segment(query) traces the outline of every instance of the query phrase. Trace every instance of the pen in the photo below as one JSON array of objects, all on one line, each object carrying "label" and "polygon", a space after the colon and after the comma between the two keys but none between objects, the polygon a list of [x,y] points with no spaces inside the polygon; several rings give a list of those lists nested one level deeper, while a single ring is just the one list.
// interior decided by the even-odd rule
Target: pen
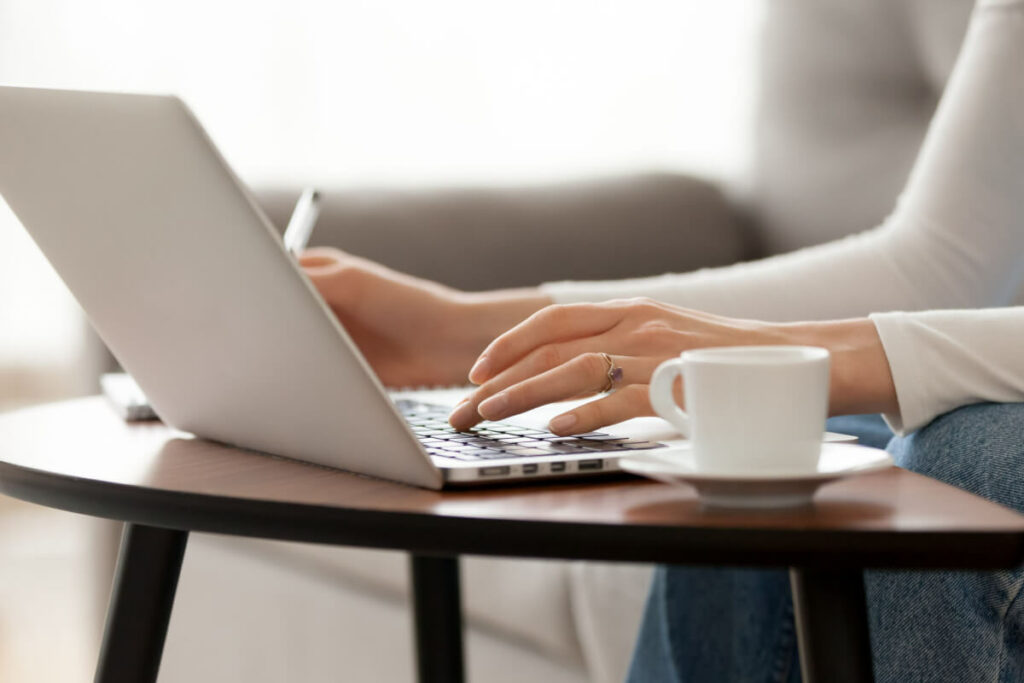
[{"label": "pen", "polygon": [[320,192],[313,188],[306,188],[299,197],[283,236],[283,240],[286,250],[295,257],[306,247],[319,214],[319,208]]}]

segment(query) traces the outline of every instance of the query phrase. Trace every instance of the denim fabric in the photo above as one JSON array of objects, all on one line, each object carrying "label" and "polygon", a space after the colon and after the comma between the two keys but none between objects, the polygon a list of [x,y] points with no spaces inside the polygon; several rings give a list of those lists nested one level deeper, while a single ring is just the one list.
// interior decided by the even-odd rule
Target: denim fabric
[{"label": "denim fabric", "polygon": [[[629,673],[628,683],[780,682],[794,683],[800,680],[787,572],[783,570],[671,567],[658,567]],[[873,571],[865,573],[875,673],[878,683],[1024,683],[1024,567],[1012,571],[964,572]],[[892,439],[887,447],[898,465],[957,486],[1024,513],[1024,404],[979,404],[947,413],[909,437]],[[877,443],[883,437],[877,417],[858,416],[830,421],[829,430],[858,434],[864,443]]]},{"label": "denim fabric", "polygon": [[860,444],[885,450],[893,437],[893,433],[881,415],[872,414],[870,415],[857,415],[839,416],[831,418],[826,422],[827,431],[856,435]]}]

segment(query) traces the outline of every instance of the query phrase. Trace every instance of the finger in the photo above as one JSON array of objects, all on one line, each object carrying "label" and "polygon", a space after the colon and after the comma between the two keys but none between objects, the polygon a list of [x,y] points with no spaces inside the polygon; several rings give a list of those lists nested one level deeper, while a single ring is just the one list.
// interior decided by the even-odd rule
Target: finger
[{"label": "finger", "polygon": [[599,336],[567,343],[546,345],[531,352],[523,359],[505,370],[470,394],[467,404],[458,406],[448,420],[457,429],[468,429],[483,420],[477,411],[477,405],[500,391],[559,366],[580,355],[598,349],[605,348],[606,341],[604,337]]},{"label": "finger", "polygon": [[553,418],[549,424],[550,431],[563,436],[590,432],[635,417],[650,416],[655,414],[650,403],[648,384],[631,384],[602,398],[592,401]]},{"label": "finger", "polygon": [[470,372],[469,381],[480,384],[495,376],[538,347],[559,342],[602,334],[615,326],[622,318],[622,308],[605,304],[570,304],[549,306],[537,312],[494,340],[483,352]]},{"label": "finger", "polygon": [[314,247],[302,251],[298,256],[298,261],[303,268],[316,270],[326,268],[330,269],[337,266],[349,256],[338,249],[327,247]]},{"label": "finger", "polygon": [[365,281],[363,265],[363,260],[333,248],[321,247],[304,251],[299,257],[299,263],[307,277],[339,316],[341,310],[350,308],[362,299]]},{"label": "finger", "polygon": [[[609,365],[603,354],[588,352],[563,365],[511,387],[482,402],[477,409],[481,416],[489,420],[500,420],[546,404],[566,400],[584,394],[601,392],[609,383]],[[658,363],[656,359],[612,356],[613,367],[622,368],[622,377],[650,377]]]}]

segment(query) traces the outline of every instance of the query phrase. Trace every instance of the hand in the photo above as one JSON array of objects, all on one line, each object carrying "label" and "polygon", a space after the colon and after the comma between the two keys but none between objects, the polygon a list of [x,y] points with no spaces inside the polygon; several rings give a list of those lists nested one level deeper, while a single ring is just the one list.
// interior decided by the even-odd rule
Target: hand
[{"label": "hand", "polygon": [[468,368],[487,342],[550,301],[532,290],[483,293],[468,293],[394,271],[374,262],[330,248],[314,248],[304,252],[299,259],[304,271],[358,346],[383,383],[389,386],[464,384]]},{"label": "hand", "polygon": [[778,324],[721,317],[642,299],[592,304],[559,305],[543,309],[498,338],[487,347],[470,372],[470,379],[481,386],[451,413],[450,423],[458,429],[468,429],[482,420],[503,419],[547,403],[594,395],[607,384],[608,365],[602,354],[608,354],[613,364],[623,370],[613,392],[554,418],[548,428],[561,435],[583,433],[631,418],[654,414],[648,398],[648,383],[655,368],[663,361],[691,348],[743,345],[792,344],[824,346],[832,351],[832,409],[847,412],[869,412],[863,408],[886,410],[895,404],[895,395],[882,348],[870,320],[839,321],[827,323]]}]

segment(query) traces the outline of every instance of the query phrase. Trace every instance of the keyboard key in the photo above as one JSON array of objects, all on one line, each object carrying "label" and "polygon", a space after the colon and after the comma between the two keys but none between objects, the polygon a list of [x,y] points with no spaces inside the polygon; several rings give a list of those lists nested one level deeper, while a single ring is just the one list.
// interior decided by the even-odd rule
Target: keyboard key
[{"label": "keyboard key", "polygon": [[576,435],[576,438],[585,439],[591,441],[626,441],[627,437],[619,437],[608,434],[592,433],[584,434]]},{"label": "keyboard key", "polygon": [[597,441],[586,439],[581,439],[570,437],[562,437],[564,438],[553,439],[547,442],[551,443],[569,445],[584,448],[590,445],[594,445],[608,443],[603,441]]},{"label": "keyboard key", "polygon": [[576,454],[587,452],[573,445],[552,443],[547,443],[547,445],[542,447],[538,447],[538,450],[544,450],[549,453]]},{"label": "keyboard key", "polygon": [[546,434],[546,432],[529,428],[519,427],[510,427],[512,426],[504,428],[504,431],[510,434],[517,434],[527,436],[533,436]]},{"label": "keyboard key", "polygon": [[511,446],[504,449],[506,453],[517,456],[532,456],[551,455],[550,451],[534,448],[529,448],[523,447],[516,445],[518,446]]},{"label": "keyboard key", "polygon": [[487,459],[500,459],[509,457],[506,453],[493,449],[479,448],[471,451],[467,451],[462,454],[475,457]]},{"label": "keyboard key", "polygon": [[663,444],[655,442],[639,441],[634,442],[627,442],[616,444],[619,448],[626,450],[644,450],[657,448],[663,446]]},{"label": "keyboard key", "polygon": [[475,446],[457,443],[450,443],[443,446],[444,450],[448,451],[457,452],[472,452],[478,448]]},{"label": "keyboard key", "polygon": [[448,457],[452,457],[458,460],[466,462],[475,462],[481,460],[478,456],[467,453],[454,453],[450,452],[445,455]]},{"label": "keyboard key", "polygon": [[474,438],[463,441],[463,443],[484,447],[501,447],[501,443],[489,438],[481,438]]},{"label": "keyboard key", "polygon": [[589,442],[581,445],[581,449],[584,451],[597,452],[603,452],[629,450],[632,449],[624,448],[625,444],[621,442],[602,442]]}]

